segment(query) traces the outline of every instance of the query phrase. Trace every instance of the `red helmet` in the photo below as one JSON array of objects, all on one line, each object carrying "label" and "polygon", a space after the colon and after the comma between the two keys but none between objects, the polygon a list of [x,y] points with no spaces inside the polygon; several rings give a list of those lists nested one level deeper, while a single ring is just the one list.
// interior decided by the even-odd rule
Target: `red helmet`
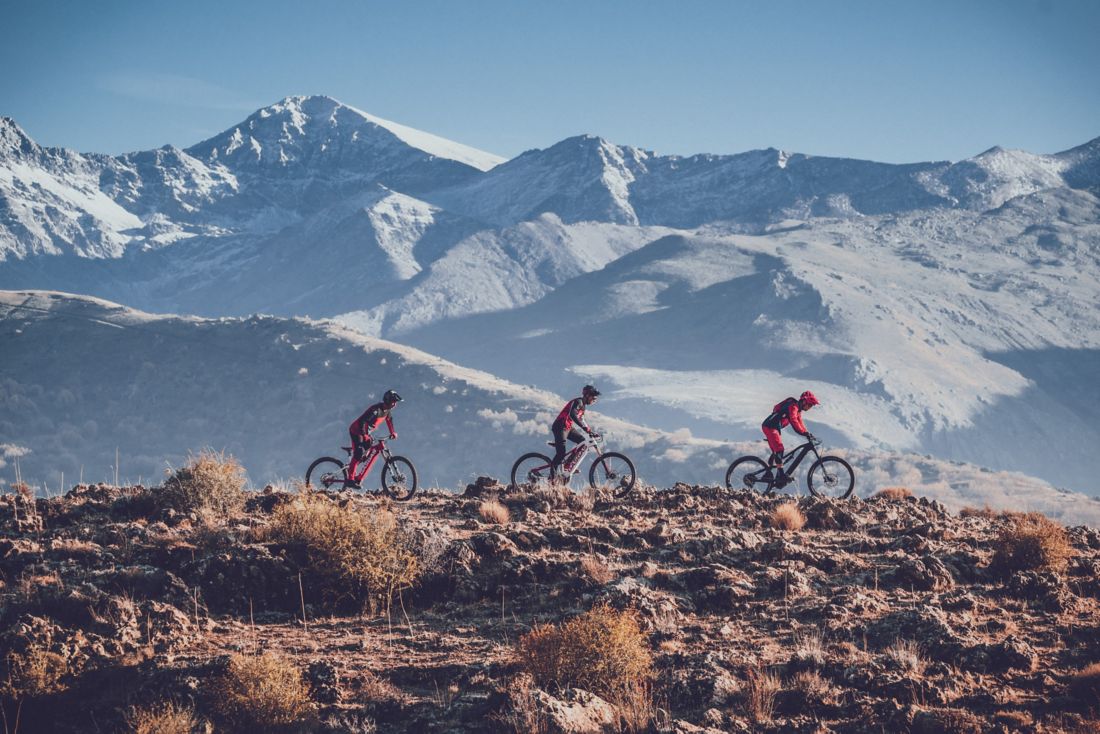
[{"label": "red helmet", "polygon": [[800,397],[800,402],[806,403],[810,406],[820,405],[820,401],[816,397],[813,392],[807,390],[802,393]]}]

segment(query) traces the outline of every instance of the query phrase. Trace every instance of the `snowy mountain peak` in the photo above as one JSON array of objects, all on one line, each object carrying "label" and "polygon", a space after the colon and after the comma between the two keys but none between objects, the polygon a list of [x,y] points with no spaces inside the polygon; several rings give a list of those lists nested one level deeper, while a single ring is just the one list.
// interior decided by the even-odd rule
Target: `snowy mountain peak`
[{"label": "snowy mountain peak", "polygon": [[287,166],[314,156],[331,161],[332,155],[323,155],[334,150],[355,160],[365,147],[375,156],[398,155],[403,147],[435,158],[459,162],[482,171],[490,169],[505,160],[498,156],[371,115],[326,96],[291,96],[259,110],[239,125],[188,150],[197,157],[254,166]]},{"label": "snowy mountain peak", "polygon": [[21,157],[34,154],[39,150],[39,146],[32,140],[11,117],[0,117],[0,158]]}]

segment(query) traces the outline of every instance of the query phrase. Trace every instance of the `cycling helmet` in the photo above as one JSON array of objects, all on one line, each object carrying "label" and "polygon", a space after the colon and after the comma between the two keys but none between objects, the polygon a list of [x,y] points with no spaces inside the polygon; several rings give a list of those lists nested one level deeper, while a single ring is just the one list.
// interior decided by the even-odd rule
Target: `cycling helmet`
[{"label": "cycling helmet", "polygon": [[800,402],[804,402],[811,406],[819,405],[820,401],[816,397],[813,392],[807,390],[802,393],[800,397]]},{"label": "cycling helmet", "polygon": [[383,402],[390,404],[395,404],[402,401],[402,398],[393,390],[387,390],[383,397]]},{"label": "cycling helmet", "polygon": [[601,395],[600,391],[593,386],[589,384],[584,386],[582,390],[582,396],[588,396],[597,397]]}]

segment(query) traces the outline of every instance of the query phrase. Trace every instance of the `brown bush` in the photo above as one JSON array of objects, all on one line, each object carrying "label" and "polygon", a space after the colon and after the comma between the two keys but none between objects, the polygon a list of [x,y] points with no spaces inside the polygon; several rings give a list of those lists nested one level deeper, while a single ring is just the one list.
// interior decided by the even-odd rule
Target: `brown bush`
[{"label": "brown bush", "polygon": [[522,665],[540,687],[554,689],[581,688],[619,703],[627,701],[641,685],[646,684],[653,676],[651,650],[645,635],[641,631],[636,613],[632,611],[619,611],[601,603],[588,612],[568,620],[560,625],[540,625],[521,637],[517,645]]},{"label": "brown bush", "polygon": [[802,529],[806,523],[806,518],[795,502],[787,502],[774,508],[769,519],[771,526],[778,529],[796,531]]},{"label": "brown bush", "polygon": [[1001,512],[993,509],[987,505],[981,508],[969,507],[962,508],[958,513],[960,518],[968,518],[975,517],[987,519],[993,519],[1001,516]]},{"label": "brown bush", "polygon": [[1008,516],[1006,525],[1000,532],[994,542],[996,548],[992,563],[993,567],[1006,574],[1024,570],[1053,571],[1063,571],[1074,552],[1065,529],[1040,513],[1034,512],[1024,514],[1014,513]]},{"label": "brown bush", "polygon": [[793,676],[789,684],[789,688],[802,707],[813,708],[831,702],[835,696],[835,690],[831,682],[815,671],[800,671]]},{"label": "brown bush", "polygon": [[1100,663],[1094,663],[1076,672],[1070,680],[1070,689],[1074,696],[1087,708],[1100,708]]},{"label": "brown bush", "polygon": [[774,713],[776,696],[782,688],[780,677],[773,673],[754,669],[749,669],[744,690],[745,702],[748,714],[755,723],[766,723],[771,721]]},{"label": "brown bush", "polygon": [[231,658],[226,673],[214,681],[211,699],[216,712],[232,731],[248,732],[259,731],[291,731],[311,720],[315,709],[309,698],[309,689],[299,669],[290,661],[275,653],[266,653],[260,656],[235,655]]},{"label": "brown bush", "polygon": [[597,584],[602,585],[607,584],[615,578],[615,574],[604,560],[597,556],[593,555],[586,555],[581,559],[580,564],[581,569],[587,577]]},{"label": "brown bush", "polygon": [[5,660],[6,674],[0,677],[0,696],[15,700],[35,697],[57,692],[64,689],[63,678],[70,672],[68,663],[62,656],[38,647],[30,647],[24,653],[9,652]]},{"label": "brown bush", "polygon": [[129,709],[125,717],[125,724],[130,734],[191,734],[199,724],[195,717],[193,709],[171,701],[147,706],[136,706]]},{"label": "brown bush", "polygon": [[380,510],[368,515],[347,506],[341,506],[320,495],[302,494],[292,502],[281,505],[275,509],[265,535],[269,541],[299,548],[304,554],[311,584],[317,585],[330,601],[337,601],[349,597],[368,602],[375,609],[388,605],[397,593],[415,583],[422,570],[414,539],[403,530],[391,512]]},{"label": "brown bush", "polygon": [[901,501],[913,497],[913,493],[907,487],[885,487],[874,494],[873,497],[896,501]]},{"label": "brown bush", "polygon": [[928,662],[920,645],[915,642],[898,639],[889,647],[885,650],[885,654],[895,667],[912,679],[920,679],[923,675],[928,666]]},{"label": "brown bush", "polygon": [[236,459],[221,452],[204,450],[197,456],[191,456],[187,464],[169,475],[158,494],[158,500],[162,507],[174,509],[183,512],[196,512],[209,518],[224,519],[239,511],[243,506],[245,499],[244,488],[246,479],[245,470]]},{"label": "brown bush", "polygon": [[478,509],[479,514],[482,519],[489,523],[502,525],[508,523],[510,519],[510,513],[507,507],[495,499],[491,499],[481,503]]}]

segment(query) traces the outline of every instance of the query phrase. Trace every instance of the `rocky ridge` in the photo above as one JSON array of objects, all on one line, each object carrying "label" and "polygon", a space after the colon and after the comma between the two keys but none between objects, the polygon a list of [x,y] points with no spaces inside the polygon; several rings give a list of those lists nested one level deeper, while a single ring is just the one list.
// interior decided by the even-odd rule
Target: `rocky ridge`
[{"label": "rocky ridge", "polygon": [[[635,611],[654,655],[651,710],[637,731],[683,732],[756,731],[1095,731],[1097,701],[1082,697],[1073,676],[1100,657],[1100,532],[1083,526],[1066,530],[1072,556],[1063,571],[997,569],[993,558],[1013,515],[978,511],[953,515],[937,502],[898,493],[847,502],[767,497],[700,486],[642,487],[625,502],[611,502],[597,493],[514,492],[485,477],[458,494],[432,490],[401,507],[368,495],[319,495],[322,501],[371,514],[387,508],[417,541],[426,572],[389,617],[323,601],[294,549],[263,539],[275,508],[301,500],[295,494],[270,488],[250,495],[244,511],[223,524],[159,507],[156,488],[83,485],[50,500],[15,494],[0,496],[0,647],[5,657],[45,652],[61,672],[48,692],[22,700],[23,731],[118,730],[127,706],[169,699],[191,703],[204,718],[211,707],[210,681],[224,671],[232,652],[281,651],[303,671],[319,714],[307,730],[331,732],[509,731],[520,693],[546,732],[630,731],[614,706],[588,691],[524,689],[514,643],[537,623],[558,622],[602,604]],[[795,531],[773,528],[776,507],[796,502],[806,525]],[[507,520],[480,511],[488,499],[505,506]],[[761,680],[775,681],[765,709],[758,695]]]}]

